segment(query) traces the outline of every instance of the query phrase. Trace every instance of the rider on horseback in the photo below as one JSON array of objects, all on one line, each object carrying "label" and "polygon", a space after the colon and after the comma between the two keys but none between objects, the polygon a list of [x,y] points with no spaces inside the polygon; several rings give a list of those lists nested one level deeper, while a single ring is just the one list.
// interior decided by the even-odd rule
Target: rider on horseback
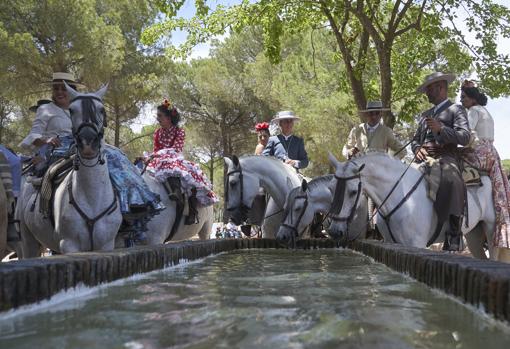
[{"label": "rider on horseback", "polygon": [[270,137],[268,142],[262,154],[265,156],[274,156],[297,169],[302,169],[307,167],[309,162],[303,139],[292,134],[293,130],[294,122],[300,119],[291,111],[280,111],[272,121],[274,123],[278,122],[281,130],[281,134]]},{"label": "rider on horseback", "polygon": [[185,199],[184,194],[186,194],[188,199],[188,213],[185,218],[185,224],[190,225],[198,223],[198,212],[197,207],[198,203],[207,206],[219,201],[212,190],[212,185],[197,165],[183,158],[182,154],[185,138],[185,132],[183,128],[179,126],[180,115],[175,107],[171,107],[169,101],[165,100],[161,105],[157,107],[157,119],[161,127],[154,132],[154,149],[147,167],[148,171],[157,179],[165,185],[171,199],[176,201],[180,211],[186,211],[184,205]]},{"label": "rider on horseback", "polygon": [[[73,141],[73,127],[69,110],[70,102],[70,95],[64,84],[65,81],[72,89],[82,85],[75,81],[74,76],[69,73],[57,72],[53,74],[53,80],[46,83],[52,85],[52,102],[41,105],[37,108],[36,116],[29,135],[19,144],[23,147],[37,150],[37,155],[34,162],[36,166],[36,175],[42,176],[50,164],[69,154]],[[144,243],[145,239],[144,234],[146,221],[163,209],[158,196],[151,192],[134,166],[119,149],[108,145],[104,149],[108,162],[109,175],[113,185],[116,189],[123,217],[133,225],[132,229],[135,233],[134,239]]]},{"label": "rider on horseback", "polygon": [[395,137],[393,130],[381,123],[382,112],[391,110],[388,108],[383,108],[382,101],[369,101],[365,110],[361,111],[367,122],[355,126],[351,131],[342,152],[345,158],[349,159],[358,153],[368,150],[377,150],[398,152],[397,156],[402,159],[406,154],[405,148],[403,149],[402,145]]},{"label": "rider on horseback", "polygon": [[456,77],[452,74],[437,72],[427,76],[423,84],[417,90],[426,94],[430,103],[434,104],[434,107],[422,113],[418,128],[415,134],[411,145],[417,161],[422,163],[430,158],[437,159],[441,168],[441,178],[434,206],[438,217],[438,224],[442,225],[448,221],[448,227],[445,234],[444,250],[453,251],[462,250],[462,237],[461,224],[464,211],[466,196],[465,185],[459,168],[457,150],[458,145],[466,146],[470,139],[470,132],[466,110],[462,106],[452,103],[448,98],[448,86]]}]

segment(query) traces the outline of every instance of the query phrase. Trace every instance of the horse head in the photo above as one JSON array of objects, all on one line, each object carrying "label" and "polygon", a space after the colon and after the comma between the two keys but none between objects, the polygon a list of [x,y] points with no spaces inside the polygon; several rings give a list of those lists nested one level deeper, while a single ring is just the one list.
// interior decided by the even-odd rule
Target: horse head
[{"label": "horse head", "polygon": [[361,172],[365,165],[358,166],[354,161],[340,162],[331,154],[329,154],[330,163],[334,166],[335,170],[334,180],[330,181],[330,189],[333,195],[333,200],[330,212],[330,217],[332,221],[329,233],[332,238],[338,240],[352,240],[355,238],[350,236],[350,226],[354,219],[363,198],[362,191]]},{"label": "horse head", "polygon": [[284,207],[284,214],[282,223],[276,235],[276,238],[278,242],[284,245],[288,245],[295,244],[295,241],[300,238],[307,227],[313,219],[314,212],[310,203],[312,199],[308,186],[308,183],[304,178],[300,187],[293,188],[289,180],[287,182],[290,191],[286,199]]},{"label": "horse head", "polygon": [[[107,86],[104,86],[97,91],[92,93],[80,93],[68,85],[64,82],[70,96],[71,102],[69,107],[73,128],[73,134],[77,149],[77,158],[81,163],[82,159],[88,160],[92,160],[97,158],[99,163],[104,163],[101,157],[101,145],[106,125],[106,112],[102,100],[107,90]],[[78,168],[78,162],[76,162],[74,167]]]},{"label": "horse head", "polygon": [[258,178],[248,172],[244,172],[239,161],[238,157],[234,155],[231,160],[225,156],[224,160],[228,168],[225,181],[225,206],[228,213],[233,222],[238,225],[247,220],[249,210],[260,187],[260,182]]}]

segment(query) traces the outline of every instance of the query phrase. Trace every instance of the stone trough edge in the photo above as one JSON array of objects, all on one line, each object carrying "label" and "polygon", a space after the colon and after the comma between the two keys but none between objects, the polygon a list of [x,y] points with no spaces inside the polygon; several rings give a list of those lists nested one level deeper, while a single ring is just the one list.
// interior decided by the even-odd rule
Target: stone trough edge
[{"label": "stone trough edge", "polygon": [[[58,293],[81,285],[94,286],[110,282],[133,275],[152,271],[179,264],[181,260],[191,261],[220,253],[239,249],[260,248],[280,248],[274,239],[224,239],[220,240],[192,241],[175,242],[163,245],[131,248],[104,252],[88,252],[0,263],[0,312],[45,300]],[[373,240],[359,240],[343,246],[364,254],[385,265],[433,288],[441,290],[463,302],[483,309],[498,320],[510,322],[510,266],[499,262],[484,260],[477,260],[469,257],[381,242]],[[323,239],[299,240],[297,249],[335,248],[339,246],[335,241]]]}]

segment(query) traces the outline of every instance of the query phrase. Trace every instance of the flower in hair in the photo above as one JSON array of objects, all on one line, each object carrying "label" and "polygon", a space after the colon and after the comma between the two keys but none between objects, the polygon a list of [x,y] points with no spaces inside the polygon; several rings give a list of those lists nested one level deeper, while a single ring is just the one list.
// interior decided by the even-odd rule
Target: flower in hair
[{"label": "flower in hair", "polygon": [[169,109],[170,105],[171,105],[168,99],[165,98],[162,104],[165,108]]},{"label": "flower in hair", "polygon": [[261,122],[263,123],[258,123],[255,125],[255,129],[258,133],[258,131],[267,130],[269,129],[269,124],[267,122]]}]

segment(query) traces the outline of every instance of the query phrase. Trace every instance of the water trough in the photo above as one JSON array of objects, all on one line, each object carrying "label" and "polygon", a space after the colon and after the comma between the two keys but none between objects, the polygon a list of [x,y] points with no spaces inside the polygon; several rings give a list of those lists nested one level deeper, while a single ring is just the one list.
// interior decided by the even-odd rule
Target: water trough
[{"label": "water trough", "polygon": [[[94,286],[127,277],[132,275],[151,271],[178,264],[183,260],[191,261],[224,252],[240,249],[267,248],[279,248],[275,240],[267,239],[226,239],[220,240],[176,242],[164,245],[117,250],[108,252],[80,253],[4,263],[0,264],[0,310],[4,311],[47,299],[59,292],[81,285]],[[413,278],[431,287],[442,291],[465,303],[481,308],[497,319],[510,322],[510,266],[499,262],[478,260],[464,256],[453,255],[442,252],[415,248],[369,240],[354,241],[346,246]],[[313,239],[299,241],[298,249],[336,248],[337,244],[331,240],[318,240]]]}]

